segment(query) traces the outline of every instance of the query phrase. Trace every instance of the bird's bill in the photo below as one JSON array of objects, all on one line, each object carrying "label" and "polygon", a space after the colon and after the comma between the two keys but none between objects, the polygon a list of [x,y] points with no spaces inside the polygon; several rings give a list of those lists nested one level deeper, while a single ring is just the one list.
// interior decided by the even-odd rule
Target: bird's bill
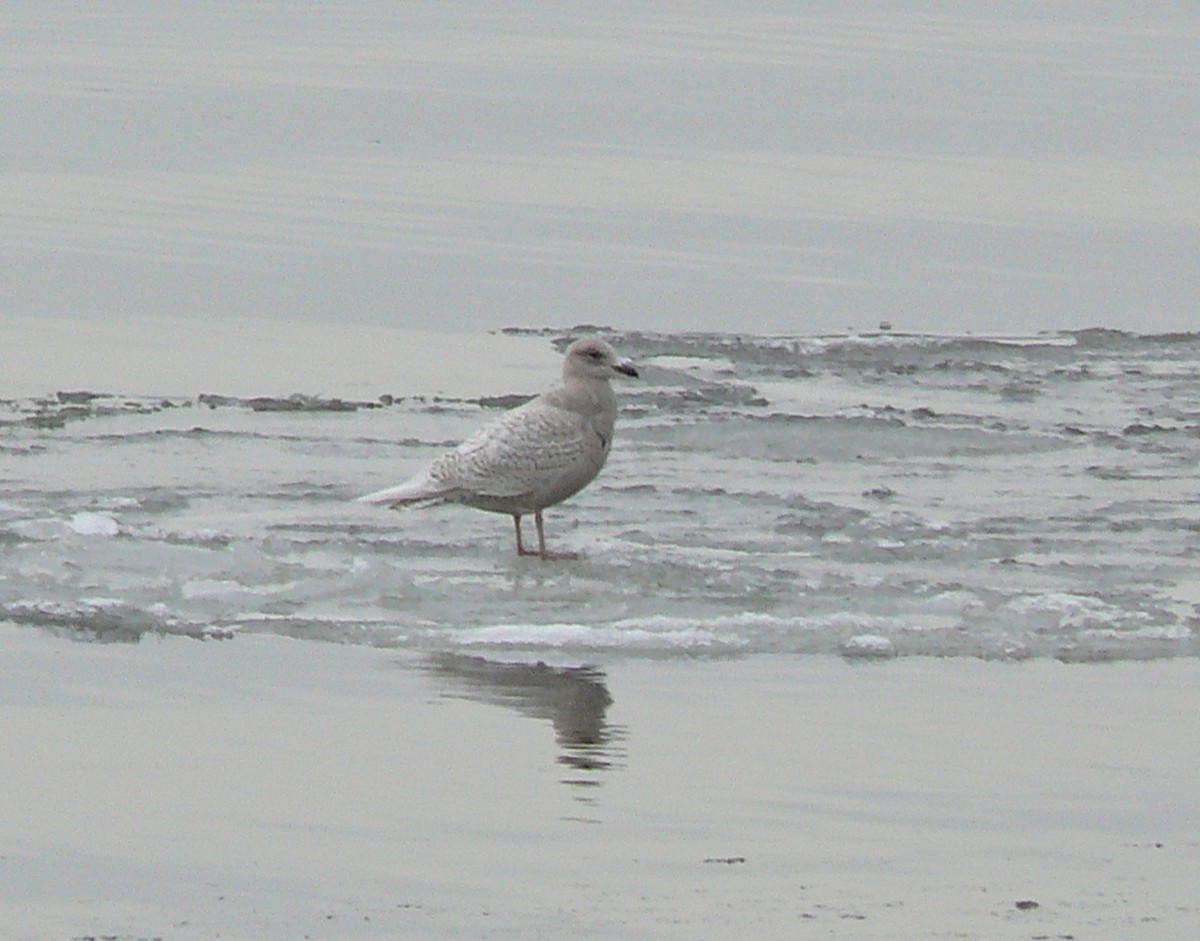
[{"label": "bird's bill", "polygon": [[640,375],[631,360],[625,359],[621,359],[612,366],[615,371],[634,378]]}]

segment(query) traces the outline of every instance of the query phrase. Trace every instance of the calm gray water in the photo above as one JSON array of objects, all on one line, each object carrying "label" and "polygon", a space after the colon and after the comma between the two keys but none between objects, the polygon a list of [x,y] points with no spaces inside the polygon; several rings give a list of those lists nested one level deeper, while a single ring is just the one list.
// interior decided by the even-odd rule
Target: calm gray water
[{"label": "calm gray water", "polygon": [[908,330],[1005,333],[1104,326],[1138,332],[1193,331],[1200,275],[1200,7],[1176,1],[1001,6],[990,2],[767,3],[644,5],[380,0],[179,5],[143,0],[78,2],[6,2],[0,40],[0,244],[4,259],[5,316],[257,318],[488,330],[508,326],[602,322],[629,329],[810,333],[872,328],[885,318]]},{"label": "calm gray water", "polygon": [[[217,637],[252,631],[425,650],[575,657],[841,653],[849,657],[909,655],[1088,660],[1194,655],[1199,651],[1197,460],[1200,455],[1200,336],[1087,331],[1008,339],[876,334],[847,337],[777,337],[613,332],[611,341],[641,364],[644,379],[620,383],[622,410],[613,458],[596,484],[547,515],[551,543],[583,553],[580,561],[548,563],[514,556],[509,519],[454,506],[394,513],[352,503],[355,496],[405,477],[511,401],[499,399],[380,396],[359,401],[306,398],[59,396],[5,402],[0,429],[0,544],[4,557],[0,618],[91,639],[127,640],[165,632]],[[528,331],[531,342],[564,346],[568,331]]]},{"label": "calm gray water", "polygon": [[[7,318],[22,318],[24,343],[0,344],[0,392],[0,617],[88,637],[267,632],[415,648],[676,656],[778,651],[1088,659],[1196,654],[1197,320],[1200,285],[1200,14],[1194,4],[1113,3],[997,11],[994,4],[694,5],[655,12],[626,4],[356,2],[313,4],[8,3],[0,43],[0,229]],[[511,325],[596,323],[645,368],[645,380],[625,386],[617,450],[600,482],[549,517],[552,542],[586,554],[577,565],[513,559],[508,520],[453,508],[399,516],[352,505],[353,496],[399,480],[480,423],[499,404],[380,386],[341,404],[318,398],[331,387],[297,381],[297,400],[247,398],[290,366],[270,332],[237,333],[250,320],[359,332],[368,327],[487,333]],[[170,319],[225,325],[238,382],[195,387],[190,346],[143,347],[145,325]],[[109,346],[92,350],[70,323],[111,324]],[[532,391],[525,375],[497,381],[496,396]],[[366,383],[351,365],[331,378],[338,390]],[[532,329],[536,342],[562,344],[565,331]],[[34,344],[29,323],[57,326]],[[151,386],[138,356],[158,366]]]}]

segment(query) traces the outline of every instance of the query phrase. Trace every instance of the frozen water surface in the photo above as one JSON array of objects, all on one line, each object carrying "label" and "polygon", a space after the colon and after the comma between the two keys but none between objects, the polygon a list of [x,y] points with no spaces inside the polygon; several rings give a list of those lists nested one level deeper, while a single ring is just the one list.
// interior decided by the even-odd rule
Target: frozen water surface
[{"label": "frozen water surface", "polygon": [[[392,394],[386,386],[353,400],[319,395],[146,397],[74,392],[5,401],[0,446],[0,539],[6,558],[0,617],[84,636],[115,639],[162,632],[220,637],[248,630],[419,649],[520,652],[534,656],[599,652],[662,656],[832,652],[855,658],[920,654],[997,658],[1055,657],[1078,660],[1194,655],[1197,651],[1197,462],[1200,440],[1200,338],[1093,331],[1015,338],[912,336],[773,337],[613,332],[608,339],[643,367],[643,381],[623,383],[616,444],[609,465],[592,487],[547,514],[557,544],[583,554],[577,563],[516,559],[507,518],[453,506],[394,513],[354,504],[352,498],[402,478],[541,382],[531,369],[509,386],[499,374],[492,396]],[[510,330],[530,350],[562,349],[572,331]]]}]

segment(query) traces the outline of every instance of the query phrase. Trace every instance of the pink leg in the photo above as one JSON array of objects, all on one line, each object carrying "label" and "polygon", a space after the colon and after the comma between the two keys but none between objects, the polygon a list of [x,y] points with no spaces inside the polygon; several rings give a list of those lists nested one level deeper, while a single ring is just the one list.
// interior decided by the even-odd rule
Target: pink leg
[{"label": "pink leg", "polygon": [[535,521],[538,535],[539,549],[538,553],[543,560],[555,560],[578,559],[578,554],[573,552],[555,553],[551,553],[546,550],[545,542],[543,517],[540,510],[535,512]]},{"label": "pink leg", "polygon": [[534,555],[540,554],[532,550],[526,549],[523,544],[521,526],[521,518],[519,514],[513,514],[516,538],[517,551],[519,556]]}]

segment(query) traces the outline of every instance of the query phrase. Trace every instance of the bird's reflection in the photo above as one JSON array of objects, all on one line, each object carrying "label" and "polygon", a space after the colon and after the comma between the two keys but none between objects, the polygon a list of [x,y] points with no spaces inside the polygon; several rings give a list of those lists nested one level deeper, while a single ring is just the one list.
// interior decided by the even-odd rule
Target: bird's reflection
[{"label": "bird's reflection", "polygon": [[449,681],[445,695],[509,707],[528,717],[551,720],[561,750],[557,761],[573,772],[563,783],[585,788],[598,786],[600,773],[620,764],[621,744],[624,738],[623,729],[606,723],[606,710],[613,700],[606,686],[604,673],[590,666],[556,667],[540,662],[533,664],[492,661],[482,657],[439,652],[429,657],[427,667],[431,673]]}]

